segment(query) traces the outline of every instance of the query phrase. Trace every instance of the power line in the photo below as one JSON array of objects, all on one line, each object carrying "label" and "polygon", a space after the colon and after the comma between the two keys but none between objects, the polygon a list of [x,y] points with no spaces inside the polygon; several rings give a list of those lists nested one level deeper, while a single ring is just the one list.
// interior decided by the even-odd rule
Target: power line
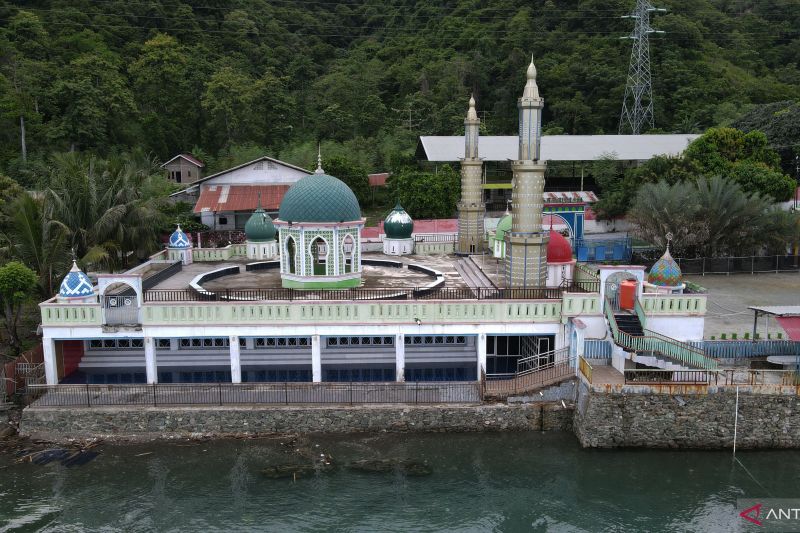
[{"label": "power line", "polygon": [[628,131],[632,134],[639,135],[643,126],[654,127],[654,119],[652,85],[650,63],[649,34],[653,33],[661,34],[665,32],[654,30],[650,25],[649,19],[652,12],[663,12],[667,10],[653,7],[648,0],[638,0],[633,14],[622,17],[634,19],[635,23],[634,29],[630,35],[622,38],[633,40],[633,44],[618,133],[622,134]]}]

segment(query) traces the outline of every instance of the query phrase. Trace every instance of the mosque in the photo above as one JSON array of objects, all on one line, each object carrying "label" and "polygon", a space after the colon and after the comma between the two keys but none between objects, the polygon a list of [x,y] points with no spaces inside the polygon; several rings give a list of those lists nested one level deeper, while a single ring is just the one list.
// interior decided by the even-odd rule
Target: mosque
[{"label": "mosque", "polygon": [[561,380],[579,372],[580,361],[589,359],[622,372],[628,368],[713,369],[716,362],[685,342],[702,339],[706,296],[686,293],[679,267],[667,251],[648,273],[642,266],[578,261],[568,238],[543,221],[546,160],[541,159],[541,116],[544,103],[536,82],[536,68],[531,61],[519,104],[518,157],[514,162],[510,211],[489,231],[481,191],[480,121],[471,97],[466,116],[457,237],[448,241],[415,234],[414,221],[399,203],[386,215],[380,247],[361,239],[365,223],[357,198],[344,182],[325,173],[321,156],[315,171],[293,183],[285,193],[274,221],[260,203],[245,224],[246,242],[221,248],[195,247],[192,238],[177,226],[166,247],[145,263],[121,274],[99,274],[95,286],[75,263],[63,281],[58,296],[41,303],[46,383],[129,384],[233,382],[476,382],[499,386],[542,369],[562,368]]}]

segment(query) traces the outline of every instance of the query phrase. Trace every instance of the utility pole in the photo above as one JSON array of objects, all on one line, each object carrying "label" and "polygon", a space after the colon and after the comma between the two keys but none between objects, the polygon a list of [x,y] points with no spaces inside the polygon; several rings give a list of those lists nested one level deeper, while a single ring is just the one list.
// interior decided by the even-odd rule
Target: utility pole
[{"label": "utility pole", "polygon": [[654,128],[654,118],[650,62],[649,35],[653,33],[662,34],[666,32],[654,30],[650,25],[650,14],[667,11],[663,9],[653,7],[649,0],[636,0],[636,6],[633,14],[621,17],[634,19],[635,25],[630,35],[620,38],[633,40],[625,93],[620,120],[618,133],[622,134],[628,132],[639,135],[643,129]]}]

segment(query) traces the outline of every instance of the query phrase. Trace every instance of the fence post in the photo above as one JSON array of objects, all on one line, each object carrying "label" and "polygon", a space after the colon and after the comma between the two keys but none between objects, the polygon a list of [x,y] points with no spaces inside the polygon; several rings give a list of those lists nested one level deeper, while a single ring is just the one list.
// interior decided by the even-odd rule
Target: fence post
[{"label": "fence post", "polygon": [[700,275],[704,276],[705,274],[705,257],[703,257],[702,260],[702,274]]},{"label": "fence post", "polygon": [[417,380],[415,383],[415,402],[413,403],[417,404],[419,403],[418,401],[419,383]]},{"label": "fence post", "polygon": [[285,404],[288,405],[288,383],[286,382],[284,382],[284,394]]},{"label": "fence post", "polygon": [[751,275],[755,274],[754,273],[754,260],[755,256],[751,256]]},{"label": "fence post", "polygon": [[353,383],[351,380],[349,383],[349,402],[352,407],[353,404]]},{"label": "fence post", "polygon": [[218,395],[219,405],[222,406],[222,385],[220,381],[218,384]]},{"label": "fence post", "polygon": [[775,257],[775,272],[778,273],[779,271],[779,257],[777,254]]},{"label": "fence post", "polygon": [[157,406],[156,384],[152,384],[153,392],[153,405],[154,407]]},{"label": "fence post", "polygon": [[89,407],[91,406],[90,401],[90,395],[89,386],[88,382],[85,386],[86,391],[86,395],[87,407]]}]

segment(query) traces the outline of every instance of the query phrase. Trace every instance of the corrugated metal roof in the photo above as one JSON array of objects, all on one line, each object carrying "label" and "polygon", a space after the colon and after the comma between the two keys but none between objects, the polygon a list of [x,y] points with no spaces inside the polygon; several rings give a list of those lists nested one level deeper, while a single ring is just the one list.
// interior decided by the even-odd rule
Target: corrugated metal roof
[{"label": "corrugated metal roof", "polygon": [[374,187],[381,186],[385,186],[387,180],[389,176],[389,173],[374,173],[368,175],[369,185]]},{"label": "corrugated metal roof", "polygon": [[182,158],[197,166],[201,168],[205,167],[204,163],[195,157],[191,154],[187,153],[183,153],[175,156],[161,165],[160,168],[164,168],[170,163],[176,159]]},{"label": "corrugated metal roof", "polygon": [[800,316],[800,306],[750,306],[749,309],[765,314],[777,316]]},{"label": "corrugated metal roof", "polygon": [[277,211],[286,192],[291,185],[286,184],[278,185],[202,185],[200,196],[194,208],[195,213],[207,212],[252,211],[256,209],[258,202],[258,194],[261,193],[261,206],[268,211]]},{"label": "corrugated metal roof", "polygon": [[[695,134],[664,134],[660,135],[560,135],[542,136],[542,160],[559,161],[590,161],[599,159],[612,154],[617,160],[646,160],[658,155],[680,155],[691,141],[700,136]],[[421,136],[420,141],[425,157],[429,161],[454,162],[464,157],[464,136]],[[499,161],[516,160],[518,152],[518,136],[481,136],[479,140],[479,156],[486,161]]]}]

